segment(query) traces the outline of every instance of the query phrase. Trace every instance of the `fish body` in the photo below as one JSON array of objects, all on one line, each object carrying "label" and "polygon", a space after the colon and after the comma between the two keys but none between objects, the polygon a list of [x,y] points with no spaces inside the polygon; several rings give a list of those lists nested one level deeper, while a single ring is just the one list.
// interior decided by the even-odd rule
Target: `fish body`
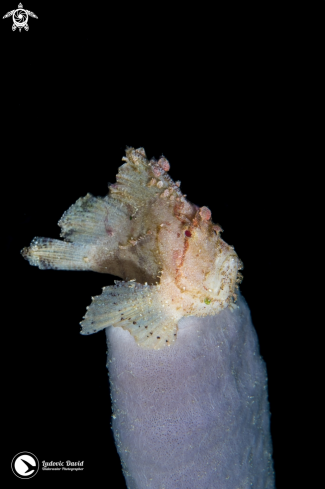
[{"label": "fish body", "polygon": [[82,322],[82,334],[91,334],[112,325],[128,329],[141,347],[158,349],[172,345],[177,337],[177,325],[180,318],[191,315],[202,316],[215,314],[235,301],[236,297],[235,289],[241,280],[240,270],[243,266],[233,248],[225,243],[220,236],[221,227],[211,221],[211,211],[205,206],[200,208],[187,200],[180,190],[180,182],[174,183],[168,174],[169,162],[163,157],[156,161],[147,159],[143,148],[136,149],[130,148],[126,151],[125,163],[119,168],[116,183],[109,186],[109,194],[103,198],[87,195],[76,202],[59,220],[63,241],[45,238],[34,238],[30,246],[22,251],[23,256],[32,264],[44,269],[92,270],[97,272],[113,274],[124,279],[113,286],[104,288],[102,295],[95,297]]},{"label": "fish body", "polygon": [[29,247],[22,250],[23,257],[41,269],[87,270],[116,275],[122,279],[104,288],[101,295],[94,297],[81,323],[81,333],[87,335],[105,329],[108,348],[108,363],[112,402],[112,428],[128,489],[274,489],[274,480],[266,372],[265,365],[259,354],[257,338],[246,303],[237,290],[242,278],[240,271],[242,264],[233,247],[222,241],[220,224],[213,224],[210,209],[192,204],[180,190],[180,182],[174,182],[168,174],[169,162],[164,158],[148,160],[143,149],[128,148],[114,184],[109,186],[109,194],[104,197],[95,197],[89,194],[81,198],[66,211],[59,222],[62,240],[47,238],[34,238]]}]

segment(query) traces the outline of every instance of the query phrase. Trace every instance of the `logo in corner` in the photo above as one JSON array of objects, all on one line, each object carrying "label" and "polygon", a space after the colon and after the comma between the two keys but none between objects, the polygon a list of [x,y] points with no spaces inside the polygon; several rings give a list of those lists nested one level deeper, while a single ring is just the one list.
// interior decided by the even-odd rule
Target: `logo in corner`
[{"label": "logo in corner", "polygon": [[7,13],[3,16],[3,19],[7,18],[11,16],[12,16],[13,21],[12,30],[14,31],[18,28],[20,32],[23,27],[27,32],[29,30],[28,21],[29,16],[38,19],[38,17],[32,12],[23,8],[23,4],[19,3],[18,8]]},{"label": "logo in corner", "polygon": [[18,478],[25,479],[29,479],[35,476],[39,469],[39,462],[36,456],[30,452],[20,452],[14,457],[11,463],[11,467],[13,472]]}]

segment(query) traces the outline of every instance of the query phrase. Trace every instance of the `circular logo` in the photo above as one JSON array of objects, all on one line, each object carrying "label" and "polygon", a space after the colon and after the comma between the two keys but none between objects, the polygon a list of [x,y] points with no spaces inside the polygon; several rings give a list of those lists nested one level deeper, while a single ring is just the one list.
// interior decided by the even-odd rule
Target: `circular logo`
[{"label": "circular logo", "polygon": [[30,452],[21,452],[14,456],[12,461],[11,466],[13,472],[18,478],[25,479],[29,479],[35,476],[39,469],[39,462],[36,456]]},{"label": "circular logo", "polygon": [[18,9],[14,12],[13,17],[13,21],[16,26],[22,28],[20,27],[24,27],[27,24],[28,20],[28,16],[27,12],[23,9]]}]

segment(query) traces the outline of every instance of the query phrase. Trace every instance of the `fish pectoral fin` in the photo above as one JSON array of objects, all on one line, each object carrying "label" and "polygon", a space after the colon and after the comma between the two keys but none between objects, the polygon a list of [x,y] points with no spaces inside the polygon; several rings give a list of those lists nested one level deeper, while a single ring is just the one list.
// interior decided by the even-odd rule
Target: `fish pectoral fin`
[{"label": "fish pectoral fin", "polygon": [[81,323],[82,329],[81,334],[85,335],[94,333],[110,326],[118,326],[130,332],[139,346],[147,348],[158,349],[170,345],[175,341],[177,334],[177,323],[180,318],[173,309],[167,307],[159,297],[160,285],[143,285],[133,282],[124,282],[116,281],[114,286],[109,286],[104,288],[102,294],[93,298],[93,301],[87,309],[84,319]]}]

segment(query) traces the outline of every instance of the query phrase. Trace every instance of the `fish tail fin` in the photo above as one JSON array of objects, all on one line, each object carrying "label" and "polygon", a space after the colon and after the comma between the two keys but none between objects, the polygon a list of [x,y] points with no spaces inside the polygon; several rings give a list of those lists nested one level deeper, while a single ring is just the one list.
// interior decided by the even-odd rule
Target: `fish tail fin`
[{"label": "fish tail fin", "polygon": [[43,238],[35,237],[32,241],[29,247],[23,249],[21,253],[24,258],[29,261],[30,265],[37,266],[41,269],[81,270],[89,270],[90,268],[89,261],[87,255],[88,249],[84,245],[83,247],[73,244],[50,238]]}]

